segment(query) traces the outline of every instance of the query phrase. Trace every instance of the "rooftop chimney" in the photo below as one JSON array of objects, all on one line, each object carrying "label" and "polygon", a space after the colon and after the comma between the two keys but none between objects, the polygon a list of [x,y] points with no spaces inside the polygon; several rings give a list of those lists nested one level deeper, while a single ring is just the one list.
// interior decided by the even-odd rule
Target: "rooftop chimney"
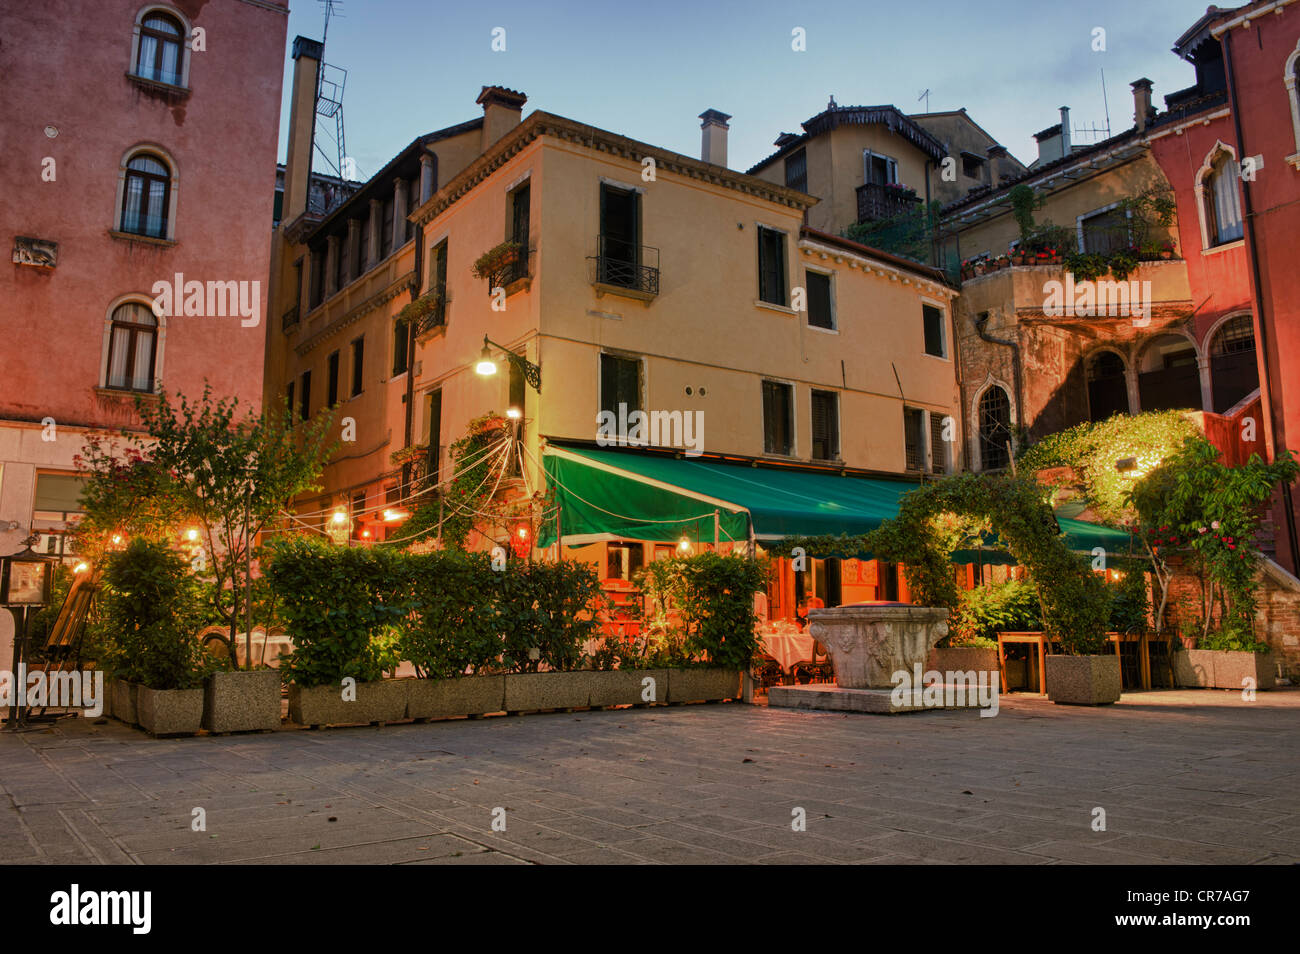
[{"label": "rooftop chimney", "polygon": [[484,120],[481,137],[480,152],[486,152],[488,148],[515,127],[521,120],[522,109],[527,100],[527,96],[521,92],[498,86],[484,86],[476,101],[484,109]]},{"label": "rooftop chimney", "polygon": [[1152,104],[1152,94],[1153,84],[1151,80],[1144,77],[1130,84],[1133,92],[1134,106],[1134,116],[1137,132],[1142,133],[1156,112]]},{"label": "rooftop chimney", "polygon": [[298,35],[293,42],[292,55],[294,61],[289,131],[284,182],[284,202],[280,219],[286,224],[293,222],[307,210],[310,185],[318,80],[324,44]]},{"label": "rooftop chimney", "polygon": [[727,143],[729,126],[728,121],[731,116],[714,109],[709,109],[700,115],[702,134],[701,158],[704,162],[724,167],[727,167]]},{"label": "rooftop chimney", "polygon": [[1068,106],[1062,106],[1059,110],[1061,119],[1062,139],[1062,156],[1069,156],[1072,150],[1071,143],[1071,132],[1069,118],[1070,111]]},{"label": "rooftop chimney", "polygon": [[1034,135],[1038,146],[1038,158],[1032,167],[1038,167],[1058,160],[1070,154],[1069,125],[1069,107],[1060,107],[1061,122]]},{"label": "rooftop chimney", "polygon": [[1006,147],[998,144],[988,147],[986,154],[988,158],[987,164],[989,179],[989,184],[995,191],[999,186],[1001,178],[1000,160],[1008,154]]}]

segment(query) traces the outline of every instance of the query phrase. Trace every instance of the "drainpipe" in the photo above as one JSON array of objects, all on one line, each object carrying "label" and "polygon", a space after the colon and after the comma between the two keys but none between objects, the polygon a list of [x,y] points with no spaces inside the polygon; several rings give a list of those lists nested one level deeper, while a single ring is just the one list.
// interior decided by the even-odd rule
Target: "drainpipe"
[{"label": "drainpipe", "polygon": [[[1274,413],[1272,388],[1273,374],[1269,359],[1267,325],[1255,225],[1251,183],[1240,178],[1243,198],[1243,215],[1248,241],[1253,296],[1255,300],[1259,319],[1260,353],[1264,368],[1264,379],[1269,388],[1268,412],[1275,456],[1279,448],[1285,448],[1285,442],[1279,439],[1278,415]],[[1231,50],[1232,30],[1227,30],[1221,42],[1235,135],[1240,157],[1248,155],[1242,130]],[[1288,541],[1293,571],[1300,572],[1300,544],[1297,540],[1295,512],[1290,484],[1283,484],[1281,488]]]},{"label": "drainpipe", "polygon": [[1013,386],[1015,392],[1017,424],[1025,428],[1022,395],[1021,347],[1016,341],[994,337],[985,332],[989,314],[985,311],[975,322],[975,329],[982,340],[1011,349],[1013,366]]}]

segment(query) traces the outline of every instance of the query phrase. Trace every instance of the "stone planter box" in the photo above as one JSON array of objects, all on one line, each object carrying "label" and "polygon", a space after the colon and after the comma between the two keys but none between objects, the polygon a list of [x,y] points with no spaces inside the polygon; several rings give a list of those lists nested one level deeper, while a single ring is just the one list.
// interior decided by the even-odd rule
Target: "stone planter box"
[{"label": "stone planter box", "polygon": [[1254,678],[1256,690],[1274,689],[1276,682],[1276,660],[1272,653],[1260,653],[1190,649],[1173,653],[1175,680],[1179,687],[1232,689],[1242,690],[1244,678]]},{"label": "stone planter box", "polygon": [[406,717],[414,719],[432,719],[500,712],[505,710],[506,677],[502,675],[486,675],[446,679],[407,679],[407,702]]},{"label": "stone planter box", "polygon": [[740,698],[740,670],[699,668],[701,669],[674,669],[667,672],[668,681],[667,702],[676,703],[699,701],[715,701]]},{"label": "stone planter box", "polygon": [[510,673],[505,675],[504,708],[507,712],[531,711],[535,710],[577,708],[588,706],[593,686],[603,673],[587,671],[570,672]]},{"label": "stone planter box", "polygon": [[197,733],[201,727],[204,703],[204,690],[200,688],[180,690],[155,690],[142,686],[137,686],[137,709],[140,726],[154,736],[192,735]]},{"label": "stone planter box", "polygon": [[1248,678],[1253,679],[1254,688],[1261,690],[1274,688],[1276,683],[1276,663],[1272,653],[1262,653],[1226,651],[1212,653],[1217,657],[1214,662],[1214,684],[1216,688],[1240,690],[1244,689],[1243,681]]},{"label": "stone planter box", "polygon": [[1120,699],[1122,685],[1120,661],[1117,655],[1072,656],[1053,654],[1045,656],[1046,691],[1049,698],[1055,704],[1094,705],[1112,704]]},{"label": "stone planter box", "polygon": [[1189,649],[1173,652],[1172,658],[1176,685],[1180,687],[1201,688],[1213,688],[1215,684],[1215,671],[1216,657],[1223,655],[1213,651]]},{"label": "stone planter box", "polygon": [[[639,705],[653,702],[662,703],[667,702],[670,677],[668,670],[615,670],[593,673],[597,678],[593,680],[589,703],[592,707],[620,705]],[[646,686],[642,683],[647,677],[654,680],[650,698],[646,698]]]},{"label": "stone planter box", "polygon": [[381,723],[399,721],[406,717],[409,678],[357,683],[355,701],[343,701],[342,686],[337,684],[305,688],[294,685],[289,686],[289,710],[291,722],[312,726]]},{"label": "stone planter box", "polygon": [[214,733],[275,730],[281,725],[281,681],[278,669],[259,670],[215,673],[205,681],[204,694],[203,728]]},{"label": "stone planter box", "polygon": [[137,703],[138,695],[138,685],[118,679],[113,681],[110,685],[108,694],[111,700],[111,709],[113,717],[128,725],[135,725],[139,724]]},{"label": "stone planter box", "polygon": [[942,672],[973,672],[988,671],[996,673],[1000,681],[1000,668],[997,648],[951,647],[950,648],[933,648],[928,655],[926,669]]}]

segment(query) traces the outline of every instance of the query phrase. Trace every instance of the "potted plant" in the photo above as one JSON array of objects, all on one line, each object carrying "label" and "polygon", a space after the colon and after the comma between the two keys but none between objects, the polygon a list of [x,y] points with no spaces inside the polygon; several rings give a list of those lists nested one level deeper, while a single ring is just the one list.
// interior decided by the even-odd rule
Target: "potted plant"
[{"label": "potted plant", "polygon": [[477,278],[488,281],[489,290],[502,286],[522,254],[523,246],[519,243],[512,240],[507,240],[480,255],[472,265],[472,274]]},{"label": "potted plant", "polygon": [[1171,239],[1167,239],[1160,245],[1160,254],[1161,258],[1167,260],[1172,258],[1176,249],[1175,242]]},{"label": "potted plant", "polygon": [[122,721],[135,721],[154,736],[195,734],[200,728],[203,712],[202,680],[208,664],[195,636],[203,621],[198,585],[191,575],[189,562],[163,543],[139,537],[131,540],[123,550],[109,556],[104,573],[102,595],[102,628],[107,646],[109,670],[130,689],[115,691],[113,711]]}]

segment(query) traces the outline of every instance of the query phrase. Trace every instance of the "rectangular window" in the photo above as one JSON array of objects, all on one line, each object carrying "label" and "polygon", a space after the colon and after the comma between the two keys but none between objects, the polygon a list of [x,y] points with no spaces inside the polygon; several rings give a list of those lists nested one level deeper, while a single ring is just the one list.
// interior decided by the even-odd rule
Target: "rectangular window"
[{"label": "rectangular window", "polygon": [[884,186],[898,183],[897,164],[896,160],[890,157],[874,153],[868,150],[864,152],[864,181],[869,184]]},{"label": "rectangular window", "polygon": [[941,357],[946,357],[944,326],[944,313],[942,309],[928,304],[922,304],[925,354]]},{"label": "rectangular window", "polygon": [[[408,216],[420,206],[420,175],[417,175],[408,182],[407,210]],[[404,237],[404,242],[409,241],[414,237],[415,223],[408,217],[405,222]]]},{"label": "rectangular window", "polygon": [[335,290],[342,290],[348,282],[348,268],[349,264],[348,241],[345,233],[338,237],[335,264],[336,271],[335,276]]},{"label": "rectangular window", "polygon": [[599,279],[601,283],[632,288],[637,287],[640,261],[641,197],[639,192],[602,184],[600,196]]},{"label": "rectangular window", "polygon": [[984,161],[977,156],[962,152],[962,159],[963,175],[968,178],[983,180],[983,175]]},{"label": "rectangular window", "polygon": [[811,393],[812,455],[814,459],[831,461],[839,459],[839,446],[838,395],[830,391],[813,390]]},{"label": "rectangular window", "polygon": [[625,405],[628,412],[641,409],[641,360],[637,359],[602,353],[600,357],[600,409],[619,415],[620,404]]},{"label": "rectangular window", "polygon": [[425,429],[424,437],[427,448],[426,473],[430,482],[436,484],[440,474],[442,397],[440,388],[426,395],[425,407]]},{"label": "rectangular window", "polygon": [[826,329],[835,328],[832,311],[831,276],[822,273],[807,271],[805,275],[808,315],[808,322],[810,326]]},{"label": "rectangular window", "polygon": [[338,404],[339,388],[340,352],[336,350],[327,357],[327,399],[326,406],[331,408]]},{"label": "rectangular window", "polygon": [[392,374],[396,376],[408,371],[409,355],[409,322],[399,319],[394,323],[393,342],[393,363]]},{"label": "rectangular window", "polygon": [[299,407],[299,414],[300,420],[307,420],[310,415],[311,370],[307,370],[301,373],[300,382]]},{"label": "rectangular window", "polygon": [[805,148],[801,148],[785,159],[785,186],[803,192],[807,193],[807,160]]},{"label": "rectangular window", "polygon": [[386,258],[393,251],[394,211],[394,196],[389,196],[382,204],[382,212],[380,218],[380,227],[381,231],[379,245],[380,259]]},{"label": "rectangular window", "polygon": [[531,202],[530,185],[526,183],[517,188],[510,195],[510,218],[508,239],[520,247],[519,255],[514,264],[509,278],[512,282],[528,275],[528,247],[530,227],[530,212]]},{"label": "rectangular window", "polygon": [[429,272],[429,291],[440,296],[436,309],[429,319],[429,323],[424,327],[429,328],[445,324],[446,316],[447,262],[448,245],[447,241],[443,240],[431,250]]},{"label": "rectangular window", "polygon": [[358,241],[358,250],[355,274],[359,276],[367,271],[369,266],[370,246],[370,216],[361,219]]},{"label": "rectangular window", "polygon": [[295,406],[295,381],[290,381],[287,386],[286,393],[286,400],[289,420],[291,424],[294,422]]},{"label": "rectangular window", "polygon": [[785,233],[759,225],[758,230],[758,251],[759,295],[760,301],[780,305],[787,305],[785,251]]},{"label": "rectangular window", "polygon": [[947,474],[949,462],[948,448],[950,444],[945,438],[945,421],[949,419],[946,415],[930,412],[929,417],[930,429],[931,472],[935,474]]},{"label": "rectangular window", "polygon": [[364,335],[353,340],[351,344],[352,359],[351,370],[352,374],[350,396],[354,397],[362,393],[363,387]]},{"label": "rectangular window", "polygon": [[294,264],[295,290],[295,309],[300,311],[302,304],[303,280],[303,274],[304,260],[300,257]]},{"label": "rectangular window", "polygon": [[905,439],[905,469],[910,470],[923,470],[925,463],[925,447],[924,414],[923,410],[912,408],[904,408]]},{"label": "rectangular window", "polygon": [[1116,208],[1083,217],[1080,221],[1082,236],[1082,249],[1085,254],[1107,254],[1125,247],[1129,244],[1129,237],[1127,220],[1123,210]]},{"label": "rectangular window", "polygon": [[763,402],[764,446],[765,453],[789,456],[793,453],[793,385],[763,380],[762,385]]}]

